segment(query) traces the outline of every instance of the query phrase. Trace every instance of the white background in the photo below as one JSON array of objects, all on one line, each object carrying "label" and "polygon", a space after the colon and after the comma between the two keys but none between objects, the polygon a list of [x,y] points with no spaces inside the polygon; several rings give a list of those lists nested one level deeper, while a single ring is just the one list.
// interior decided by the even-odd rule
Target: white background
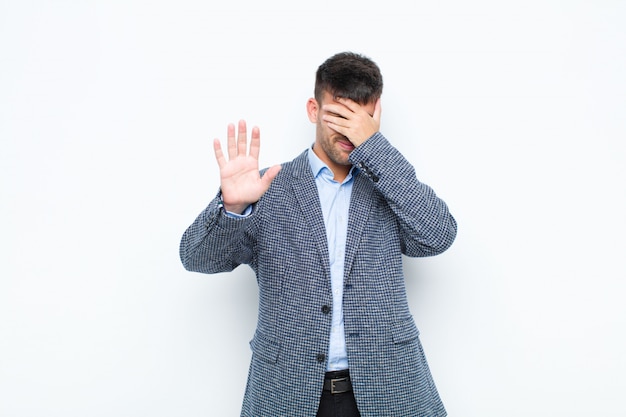
[{"label": "white background", "polygon": [[437,386],[451,417],[568,416],[626,416],[626,275],[624,242],[626,203],[626,2],[616,0],[432,1],[213,2],[196,0],[161,1],[133,0],[85,1],[1,0],[0,15],[0,417],[235,416],[239,413],[250,356],[248,343],[256,325],[257,287],[250,269],[242,266],[233,273],[210,276],[184,271],[177,256],[180,235],[215,194],[219,181],[212,149],[213,137],[224,138],[227,124],[243,118],[262,129],[262,166],[292,159],[313,141],[314,127],[306,119],[305,102],[312,94],[315,70],[329,55],[346,50],[364,53],[379,64],[385,78],[382,131],[415,166],[419,176],[448,203],[460,226],[453,248],[436,258],[405,260],[410,301]]}]

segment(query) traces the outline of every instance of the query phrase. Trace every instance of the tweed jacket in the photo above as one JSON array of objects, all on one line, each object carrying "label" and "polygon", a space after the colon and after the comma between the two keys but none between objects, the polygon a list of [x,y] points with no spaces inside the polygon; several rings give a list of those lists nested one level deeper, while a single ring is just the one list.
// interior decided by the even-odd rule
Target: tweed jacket
[{"label": "tweed jacket", "polygon": [[[250,343],[252,356],[241,415],[249,417],[314,417],[320,401],[329,345],[332,299],[327,238],[316,184],[305,151],[291,162],[285,163],[269,189],[254,206],[251,216],[240,219],[229,217],[220,208],[219,194],[186,230],[181,240],[180,255],[185,269],[208,274],[229,271],[242,264],[248,264],[256,274],[260,298],[257,329]],[[440,417],[446,414],[429,370],[419,338],[419,333],[408,306],[401,256],[421,257],[439,254],[451,245],[456,235],[456,223],[445,204],[430,187],[418,181],[413,167],[379,132],[350,153],[350,161],[357,167],[350,204],[345,259],[343,308],[347,354],[355,398],[362,416],[403,417]]]}]

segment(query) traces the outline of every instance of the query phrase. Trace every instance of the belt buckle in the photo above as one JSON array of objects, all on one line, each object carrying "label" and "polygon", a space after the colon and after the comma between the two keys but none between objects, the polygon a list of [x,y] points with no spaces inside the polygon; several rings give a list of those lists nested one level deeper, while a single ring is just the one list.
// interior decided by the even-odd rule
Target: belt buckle
[{"label": "belt buckle", "polygon": [[331,394],[338,394],[346,392],[346,391],[339,390],[335,390],[335,383],[339,382],[343,382],[348,380],[348,377],[344,377],[340,378],[330,379],[330,388]]}]

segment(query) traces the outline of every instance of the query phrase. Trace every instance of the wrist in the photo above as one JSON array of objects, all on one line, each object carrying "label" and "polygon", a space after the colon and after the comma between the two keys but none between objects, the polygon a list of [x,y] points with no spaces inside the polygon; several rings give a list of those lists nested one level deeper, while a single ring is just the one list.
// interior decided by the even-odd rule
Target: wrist
[{"label": "wrist", "polygon": [[222,193],[221,188],[217,196],[218,200],[218,205],[226,211],[230,213],[237,214],[242,214],[247,208],[251,204],[232,204],[225,201]]},{"label": "wrist", "polygon": [[232,205],[222,202],[222,205],[225,210],[230,213],[237,214],[243,214],[243,213],[249,205]]}]

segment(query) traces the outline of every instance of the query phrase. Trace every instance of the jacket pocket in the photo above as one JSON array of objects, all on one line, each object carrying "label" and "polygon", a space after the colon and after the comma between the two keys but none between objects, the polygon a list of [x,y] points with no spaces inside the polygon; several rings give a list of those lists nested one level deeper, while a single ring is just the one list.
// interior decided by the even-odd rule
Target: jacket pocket
[{"label": "jacket pocket", "polygon": [[280,351],[280,346],[281,346],[279,342],[262,334],[257,331],[253,338],[250,342],[250,346],[254,357],[269,363],[274,364],[277,362]]},{"label": "jacket pocket", "polygon": [[419,335],[419,331],[412,317],[408,317],[410,318],[394,323],[391,328],[393,341],[396,344],[402,344],[411,342],[417,339]]}]

